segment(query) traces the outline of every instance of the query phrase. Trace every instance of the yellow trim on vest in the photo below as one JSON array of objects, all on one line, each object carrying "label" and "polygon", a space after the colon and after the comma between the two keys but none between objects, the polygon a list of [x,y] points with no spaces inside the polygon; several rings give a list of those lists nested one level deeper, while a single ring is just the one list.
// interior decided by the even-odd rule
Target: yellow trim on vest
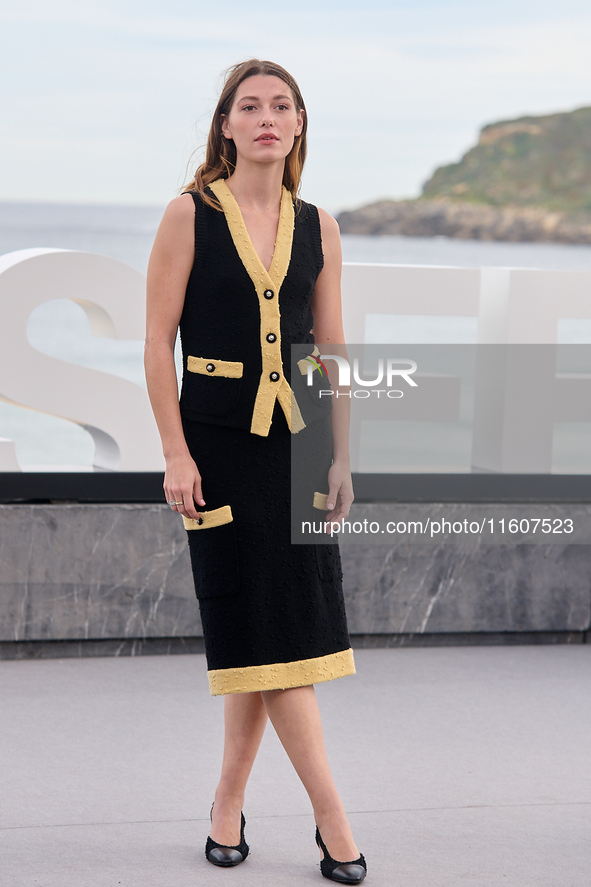
[{"label": "yellow trim on vest", "polygon": [[227,361],[216,359],[209,359],[196,357],[189,355],[187,359],[187,367],[188,371],[209,376],[220,376],[228,378],[241,378],[243,374],[243,363],[236,361]]},{"label": "yellow trim on vest", "polygon": [[[254,406],[250,431],[261,436],[268,436],[275,402],[277,398],[283,410],[290,430],[294,433],[305,426],[300,411],[294,412],[292,424],[292,402],[291,389],[284,376],[281,355],[279,292],[288,270],[291,258],[295,215],[291,193],[283,186],[277,235],[271,265],[268,271],[261,261],[251,241],[238,204],[224,179],[219,179],[209,185],[222,207],[237,252],[254,286],[258,298],[260,313],[260,339],[262,362],[262,370]],[[275,337],[274,342],[268,342],[267,337],[272,332]],[[270,298],[265,298],[265,292],[273,294]],[[275,380],[270,377],[277,373]]]},{"label": "yellow trim on vest", "polygon": [[285,415],[291,432],[294,434],[300,431],[306,426],[293,392],[286,380],[284,380],[279,389],[277,397]]},{"label": "yellow trim on vest", "polygon": [[328,510],[328,494],[323,494],[318,492],[314,492],[313,497],[313,507],[317,509],[324,510]]},{"label": "yellow trim on vest", "polygon": [[202,523],[194,519],[182,515],[184,527],[187,531],[202,530],[230,523],[234,520],[230,506],[227,505],[213,510],[200,512]]},{"label": "yellow trim on vest", "polygon": [[340,678],[355,673],[353,652],[350,648],[346,650],[320,657],[283,663],[237,668],[218,669],[207,671],[211,696],[279,689],[285,689],[313,684]]},{"label": "yellow trim on vest", "polygon": [[[302,375],[307,375],[308,367],[311,365],[307,359],[307,357],[300,359],[297,363],[298,366]],[[315,357],[320,355],[320,351],[315,344],[313,349],[309,356],[313,356]]]}]

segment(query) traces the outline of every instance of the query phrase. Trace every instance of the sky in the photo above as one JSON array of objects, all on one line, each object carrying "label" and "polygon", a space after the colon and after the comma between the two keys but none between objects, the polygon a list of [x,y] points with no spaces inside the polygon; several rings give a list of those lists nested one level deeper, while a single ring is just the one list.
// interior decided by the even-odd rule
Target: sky
[{"label": "sky", "polygon": [[300,0],[290,3],[267,0],[208,0],[4,0],[0,14],[0,201],[160,205],[174,197],[198,161],[226,67],[249,57],[269,58],[290,70],[300,85],[309,115],[309,150],[301,196],[333,212],[387,198],[415,197],[436,167],[459,159],[477,140],[479,129],[488,122],[591,105],[591,8],[587,0],[369,0]]}]

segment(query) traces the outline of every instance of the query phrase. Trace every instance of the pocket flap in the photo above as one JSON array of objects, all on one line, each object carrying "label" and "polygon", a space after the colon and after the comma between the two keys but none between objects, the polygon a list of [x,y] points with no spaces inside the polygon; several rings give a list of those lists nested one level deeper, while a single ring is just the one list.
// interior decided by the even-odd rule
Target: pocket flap
[{"label": "pocket flap", "polygon": [[311,357],[316,357],[320,355],[320,352],[316,344],[313,349],[309,355],[297,361],[297,365],[302,375],[307,375],[308,367],[312,365],[308,358]]},{"label": "pocket flap", "polygon": [[201,530],[222,525],[227,524],[233,521],[233,517],[231,507],[227,505],[214,510],[201,512],[201,516],[200,521],[187,517],[183,514],[183,522],[186,530]]},{"label": "pocket flap", "polygon": [[328,510],[328,494],[323,494],[318,492],[314,492],[313,499],[313,507],[320,510]]},{"label": "pocket flap", "polygon": [[208,359],[189,355],[187,359],[187,368],[189,372],[201,374],[208,376],[220,376],[228,378],[242,378],[243,372],[243,362],[214,359]]}]

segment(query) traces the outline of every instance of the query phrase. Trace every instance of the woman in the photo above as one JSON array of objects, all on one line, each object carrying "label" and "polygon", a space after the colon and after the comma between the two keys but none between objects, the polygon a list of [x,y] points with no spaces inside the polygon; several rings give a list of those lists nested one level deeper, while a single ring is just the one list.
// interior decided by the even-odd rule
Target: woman
[{"label": "woman", "polygon": [[[246,783],[269,717],[310,797],[314,810],[323,876],[344,883],[360,883],[366,872],[329,770],[313,683],[355,673],[344,612],[338,551],[335,545],[290,545],[290,457],[292,437],[303,442],[303,452],[310,452],[310,489],[294,491],[309,506],[328,510],[327,520],[346,518],[353,498],[349,465],[345,397],[332,409],[313,396],[319,386],[306,389],[308,357],[319,353],[313,342],[334,348],[344,341],[340,305],[341,254],[338,225],[328,214],[296,198],[306,151],[306,111],[294,78],[277,64],[251,60],[230,69],[212,121],[205,160],[184,193],[168,205],[157,235],[149,264],[146,377],[166,461],[164,488],[169,506],[182,516],[188,533],[195,585],[202,617],[211,693],[225,695],[225,742],[221,777],[215,795],[205,856],[213,864],[232,867],[248,855],[242,811]],[[173,351],[179,325],[183,350],[183,386],[179,405]],[[290,346],[299,345],[300,362],[291,369]]]}]

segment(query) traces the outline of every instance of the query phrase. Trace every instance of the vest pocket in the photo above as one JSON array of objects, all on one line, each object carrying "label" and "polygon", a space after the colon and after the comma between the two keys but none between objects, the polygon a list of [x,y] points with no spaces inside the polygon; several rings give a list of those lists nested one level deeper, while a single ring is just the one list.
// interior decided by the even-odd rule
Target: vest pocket
[{"label": "vest pocket", "polygon": [[230,597],[238,593],[239,588],[238,573],[238,563],[234,528],[229,505],[209,513],[210,515],[229,511],[230,517],[226,522],[208,521],[207,512],[203,514],[204,522],[200,526],[197,521],[184,520],[188,533],[188,541],[197,600],[206,600]]},{"label": "vest pocket", "polygon": [[[332,399],[334,395],[323,393],[331,390],[331,384],[318,360],[319,356],[318,346],[314,346],[307,356],[300,358],[292,369],[292,389],[306,424],[310,424],[319,416],[328,412],[332,409]],[[317,409],[311,415],[306,403],[311,400]],[[308,383],[308,370],[311,374],[310,385]]]},{"label": "vest pocket", "polygon": [[229,361],[214,359],[200,358],[189,355],[187,359],[187,368],[189,372],[214,377],[241,378],[243,374],[243,363],[236,361]]},{"label": "vest pocket", "polygon": [[183,381],[182,404],[191,412],[219,416],[228,414],[235,410],[238,405],[242,382],[243,362],[197,357],[189,355],[187,359],[187,372]]}]

